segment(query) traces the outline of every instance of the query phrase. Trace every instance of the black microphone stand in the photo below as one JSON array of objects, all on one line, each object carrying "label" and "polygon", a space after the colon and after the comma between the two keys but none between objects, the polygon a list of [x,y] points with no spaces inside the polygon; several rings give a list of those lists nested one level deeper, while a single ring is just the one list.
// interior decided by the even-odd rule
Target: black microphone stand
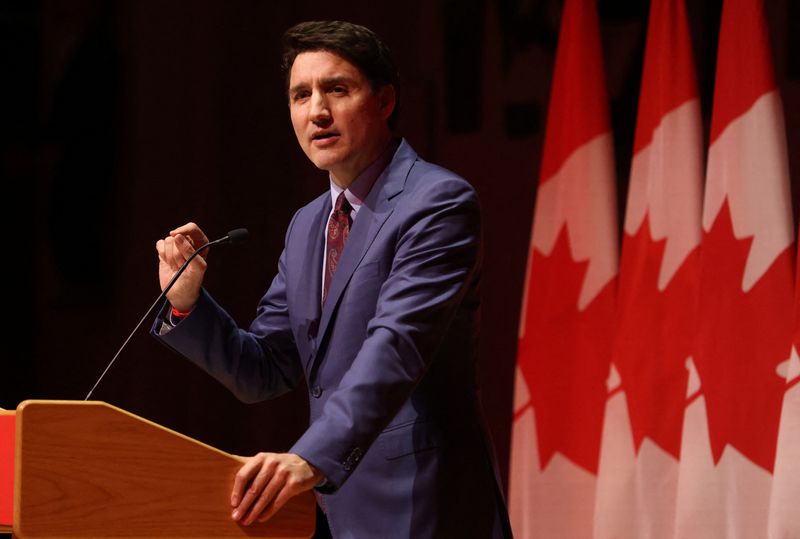
[{"label": "black microphone stand", "polygon": [[85,401],[89,399],[110,368],[136,332],[150,315],[154,309],[158,306],[175,283],[194,258],[203,251],[214,245],[231,242],[236,243],[243,241],[247,238],[248,234],[247,230],[240,228],[230,232],[225,236],[216,240],[207,243],[196,249],[173,276],[162,291],[131,332],[117,351],[85,398]]}]

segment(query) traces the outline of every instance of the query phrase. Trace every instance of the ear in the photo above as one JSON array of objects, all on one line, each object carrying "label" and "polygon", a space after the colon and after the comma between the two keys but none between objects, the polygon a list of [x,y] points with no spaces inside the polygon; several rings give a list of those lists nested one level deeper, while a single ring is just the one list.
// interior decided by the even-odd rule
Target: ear
[{"label": "ear", "polygon": [[377,94],[379,102],[379,105],[382,117],[386,120],[390,117],[396,106],[396,94],[394,86],[390,84],[386,84],[378,90]]}]

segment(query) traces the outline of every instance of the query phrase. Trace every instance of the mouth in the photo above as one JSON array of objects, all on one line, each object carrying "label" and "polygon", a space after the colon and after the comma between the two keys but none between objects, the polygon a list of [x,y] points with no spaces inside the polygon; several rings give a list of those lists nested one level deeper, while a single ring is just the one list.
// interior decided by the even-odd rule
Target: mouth
[{"label": "mouth", "polygon": [[333,139],[339,137],[339,133],[332,131],[323,131],[312,134],[311,138],[312,142],[324,143]]}]

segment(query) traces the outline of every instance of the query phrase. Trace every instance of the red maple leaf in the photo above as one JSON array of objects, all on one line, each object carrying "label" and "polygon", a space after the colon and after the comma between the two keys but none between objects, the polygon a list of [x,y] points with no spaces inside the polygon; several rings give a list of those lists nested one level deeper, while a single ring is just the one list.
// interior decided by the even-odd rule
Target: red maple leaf
[{"label": "red maple leaf", "polygon": [[541,469],[545,467],[556,452],[560,452],[570,460],[593,474],[597,473],[598,459],[606,393],[605,381],[608,373],[612,340],[615,279],[611,279],[583,311],[578,311],[578,301],[589,261],[575,262],[571,255],[566,225],[560,231],[552,253],[547,257],[534,250],[529,269],[529,284],[526,304],[526,325],[523,337],[519,341],[518,364],[529,390],[536,417],[537,437]]},{"label": "red maple leaf", "polygon": [[695,249],[686,257],[663,291],[657,289],[667,239],[653,242],[648,215],[634,236],[626,236],[621,261],[618,303],[618,325],[613,355],[626,397],[636,451],[638,452],[646,436],[677,460],[679,456],[688,373],[685,363],[691,352],[694,341],[699,277],[699,250]]},{"label": "red maple leaf", "polygon": [[730,211],[726,199],[710,231],[704,234],[702,253],[701,288],[698,335],[695,359],[706,401],[711,448],[715,463],[719,460],[726,444],[733,446],[753,462],[771,473],[773,468],[778,427],[785,381],[776,374],[776,367],[789,356],[792,332],[793,296],[792,247],[787,247],[748,292],[743,291],[742,284],[744,270],[753,237],[738,240],[734,236]]},{"label": "red maple leaf", "polygon": [[[794,349],[800,352],[800,286],[797,285],[800,283],[800,253],[798,253],[798,258],[795,265],[795,281],[794,316],[795,325],[794,326],[793,341]],[[800,383],[800,374],[791,378],[787,378],[786,383],[785,392],[789,392],[792,388]],[[796,237],[800,237],[800,229],[799,231]],[[787,376],[791,375],[790,374],[787,367]]]}]

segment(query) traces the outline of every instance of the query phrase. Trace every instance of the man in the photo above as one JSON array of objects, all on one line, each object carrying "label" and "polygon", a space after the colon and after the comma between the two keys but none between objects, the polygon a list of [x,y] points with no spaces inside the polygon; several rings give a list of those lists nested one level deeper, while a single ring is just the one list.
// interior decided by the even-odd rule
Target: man
[{"label": "man", "polygon": [[[491,449],[480,411],[475,380],[474,341],[477,322],[480,238],[478,201],[472,188],[456,174],[422,161],[405,141],[392,138],[390,127],[397,103],[397,73],[388,50],[369,29],[343,22],[308,22],[292,27],[284,37],[290,116],[300,146],[316,167],[329,172],[330,190],[298,211],[289,225],[277,273],[248,330],[241,330],[201,287],[206,261],[198,256],[167,296],[172,308],[163,311],[153,328],[164,342],[211,373],[244,401],[260,401],[288,391],[305,375],[309,392],[311,424],[287,454],[262,453],[250,458],[237,475],[231,499],[233,517],[245,524],[268,518],[293,495],[314,488],[333,537],[499,537],[511,536]],[[191,222],[157,243],[161,287],[207,237]]]}]

